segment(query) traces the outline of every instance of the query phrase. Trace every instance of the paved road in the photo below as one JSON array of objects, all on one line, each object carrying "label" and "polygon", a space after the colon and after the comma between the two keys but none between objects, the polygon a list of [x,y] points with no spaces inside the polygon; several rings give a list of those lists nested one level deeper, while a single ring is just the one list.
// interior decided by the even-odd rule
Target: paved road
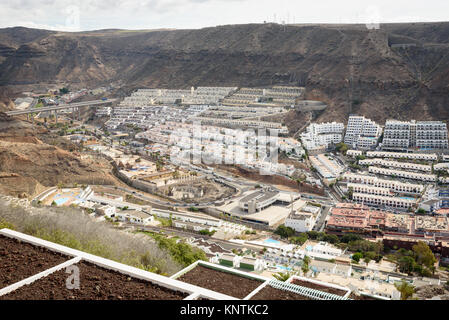
[{"label": "paved road", "polygon": [[317,231],[322,232],[324,228],[324,224],[327,216],[329,214],[330,208],[329,206],[325,206],[322,211],[320,215],[320,218],[316,223],[313,229],[313,230]]},{"label": "paved road", "polygon": [[12,116],[28,114],[39,112],[53,111],[73,108],[75,107],[79,107],[96,106],[111,103],[116,101],[118,99],[109,99],[107,100],[97,100],[81,102],[69,104],[60,105],[56,106],[39,108],[20,110],[15,110],[7,112],[5,113],[9,116]]}]

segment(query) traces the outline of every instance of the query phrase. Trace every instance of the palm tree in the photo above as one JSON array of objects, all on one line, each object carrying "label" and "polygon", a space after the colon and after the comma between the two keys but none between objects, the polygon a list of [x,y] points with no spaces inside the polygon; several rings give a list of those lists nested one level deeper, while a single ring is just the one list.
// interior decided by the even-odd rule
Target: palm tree
[{"label": "palm tree", "polygon": [[278,273],[273,275],[274,278],[279,281],[286,282],[291,276],[292,275],[288,272],[280,272]]}]

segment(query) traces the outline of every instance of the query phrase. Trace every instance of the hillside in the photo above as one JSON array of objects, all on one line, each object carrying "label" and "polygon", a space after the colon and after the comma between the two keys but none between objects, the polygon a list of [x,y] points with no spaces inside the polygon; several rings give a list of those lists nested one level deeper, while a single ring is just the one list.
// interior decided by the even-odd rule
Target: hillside
[{"label": "hillside", "polygon": [[[110,173],[111,167],[106,160],[94,158],[81,158],[79,154],[65,150],[56,145],[64,145],[63,141],[59,142],[60,137],[53,137],[43,128],[32,128],[31,124],[18,120],[9,119],[0,115],[0,193],[23,197],[32,196],[50,187],[65,183],[94,184],[114,184],[115,180]],[[37,137],[47,140],[44,142]]]},{"label": "hillside", "polygon": [[11,86],[23,84],[53,83],[57,81],[65,81],[81,86],[92,86],[119,80],[126,84],[125,92],[140,87],[158,87],[187,88],[193,85],[210,85],[263,86],[275,84],[293,84],[307,86],[307,98],[322,100],[329,104],[328,109],[317,120],[343,120],[351,113],[361,113],[381,122],[388,117],[430,119],[449,119],[449,23],[416,23],[411,24],[385,24],[378,30],[368,30],[364,25],[298,25],[285,27],[275,24],[230,25],[196,30],[173,30],[141,31],[105,30],[94,32],[68,33],[20,28],[0,29],[0,84]]}]

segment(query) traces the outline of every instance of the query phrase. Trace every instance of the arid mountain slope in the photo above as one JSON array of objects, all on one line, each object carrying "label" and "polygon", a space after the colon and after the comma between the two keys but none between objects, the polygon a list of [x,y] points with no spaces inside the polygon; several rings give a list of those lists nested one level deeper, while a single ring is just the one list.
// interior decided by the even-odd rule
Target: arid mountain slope
[{"label": "arid mountain slope", "polygon": [[13,120],[0,114],[0,193],[18,196],[31,196],[42,191],[46,188],[66,183],[93,184],[114,184],[114,179],[110,173],[111,167],[107,161],[100,159],[81,158],[79,154],[70,152],[43,142],[36,137],[48,134],[45,129],[40,127],[34,128],[28,123],[18,120]]},{"label": "arid mountain slope", "polygon": [[[0,29],[0,46],[12,48],[0,53],[0,84],[12,85],[43,82],[66,81],[83,85],[94,85],[117,80],[123,80],[128,91],[140,87],[160,87],[187,88],[193,85],[212,85],[262,86],[276,84],[293,84],[306,86],[308,98],[323,100],[329,104],[328,110],[321,115],[319,120],[343,120],[351,113],[361,113],[381,122],[388,117],[430,119],[449,119],[449,23],[385,24],[378,30],[368,30],[364,25],[321,25],[283,26],[275,24],[255,24],[222,26],[197,30],[130,31],[112,30],[77,33],[58,33],[40,30],[18,29]],[[25,33],[14,42],[10,34],[18,35]]]}]

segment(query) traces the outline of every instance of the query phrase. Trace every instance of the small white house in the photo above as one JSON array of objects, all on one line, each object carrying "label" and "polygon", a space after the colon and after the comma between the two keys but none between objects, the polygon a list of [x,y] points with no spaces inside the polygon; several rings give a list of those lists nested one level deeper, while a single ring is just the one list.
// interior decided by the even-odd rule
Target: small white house
[{"label": "small white house", "polygon": [[336,265],[337,264],[329,262],[317,260],[312,260],[309,265],[310,269],[311,270],[315,273],[324,273],[333,274],[335,273]]},{"label": "small white house", "polygon": [[311,251],[314,253],[320,254],[333,256],[336,257],[340,256],[342,254],[342,250],[333,246],[330,245],[324,242],[319,242],[318,244],[314,245]]},{"label": "small white house", "polygon": [[101,207],[96,208],[96,213],[103,215],[109,218],[115,216],[116,212],[116,208],[115,206],[105,205],[103,206],[99,206]]},{"label": "small white house", "polygon": [[312,213],[304,212],[299,212],[297,213],[293,213],[288,216],[284,223],[286,227],[289,227],[293,229],[298,232],[306,232],[311,231],[315,224],[315,218],[313,214]]},{"label": "small white house", "polygon": [[153,221],[154,221],[154,217],[141,211],[133,210],[123,210],[116,213],[115,216],[119,220],[123,222],[135,223],[136,224],[146,225]]}]

